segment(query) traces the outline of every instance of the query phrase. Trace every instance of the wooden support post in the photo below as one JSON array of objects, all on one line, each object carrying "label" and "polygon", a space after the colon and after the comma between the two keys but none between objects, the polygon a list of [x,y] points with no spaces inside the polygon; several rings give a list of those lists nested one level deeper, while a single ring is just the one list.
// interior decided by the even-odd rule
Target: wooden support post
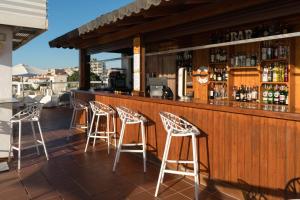
[{"label": "wooden support post", "polygon": [[140,36],[134,38],[133,43],[134,60],[133,65],[133,89],[135,92],[144,93],[145,91],[145,67],[145,47],[142,46],[142,44]]},{"label": "wooden support post", "polygon": [[82,90],[86,90],[90,89],[90,55],[88,55],[86,49],[80,49],[79,54],[79,65],[80,63],[79,70],[79,89]]}]

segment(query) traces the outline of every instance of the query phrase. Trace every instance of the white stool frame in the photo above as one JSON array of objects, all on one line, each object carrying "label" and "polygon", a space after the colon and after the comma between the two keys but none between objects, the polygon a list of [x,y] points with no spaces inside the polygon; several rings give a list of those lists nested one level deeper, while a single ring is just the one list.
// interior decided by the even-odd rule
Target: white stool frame
[{"label": "white stool frame", "polygon": [[[36,150],[38,155],[40,155],[40,152],[38,147],[39,145],[43,145],[44,150],[45,154],[47,160],[49,160],[47,151],[40,124],[39,120],[42,108],[42,104],[36,103],[35,103],[28,106],[23,110],[19,112],[13,116],[12,117],[10,121],[11,123],[11,128],[13,128],[13,123],[18,123],[19,130],[18,135],[18,146],[14,146],[13,143],[13,136],[11,136],[11,144],[9,150],[9,157],[8,159],[10,162],[11,158],[11,154],[12,150],[17,150],[18,152],[18,170],[20,170],[21,166],[21,146],[22,126],[22,122],[27,122],[31,123],[31,126],[35,143]],[[37,140],[34,124],[34,122],[37,123],[39,132],[40,134],[41,140]],[[26,149],[33,147],[31,146],[25,148],[28,148]]]},{"label": "white stool frame", "polygon": [[89,122],[89,105],[85,102],[79,99],[72,99],[71,97],[71,103],[73,107],[73,111],[72,118],[70,123],[70,127],[69,129],[77,128],[75,120],[76,120],[77,113],[80,111],[84,111],[85,113],[86,123],[83,127],[82,125],[81,128],[86,129],[88,130]]},{"label": "white stool frame", "polygon": [[[116,118],[115,120],[116,115],[116,111],[111,107],[102,103],[95,101],[90,101],[90,106],[93,113],[89,131],[87,141],[85,148],[85,153],[87,150],[90,138],[94,138],[93,145],[93,147],[95,147],[95,143],[97,138],[107,139],[108,147],[108,155],[110,152],[110,139],[111,135],[113,135],[115,139],[115,147],[117,146],[116,143]],[[99,120],[101,116],[106,117],[106,131],[98,131],[99,121]],[[112,117],[112,119],[113,131],[110,131],[110,117]],[[94,132],[92,131],[94,122],[96,117],[98,117],[97,118],[95,126],[95,130]]]},{"label": "white stool frame", "polygon": [[[167,132],[167,136],[166,141],[165,148],[163,156],[158,180],[155,193],[155,197],[157,197],[159,189],[160,184],[163,183],[164,175],[166,173],[176,174],[181,175],[194,176],[195,188],[195,199],[198,200],[199,186],[198,161],[196,136],[200,134],[200,131],[193,125],[187,121],[171,113],[165,112],[161,112],[160,115],[164,127]],[[172,137],[188,137],[192,137],[193,160],[168,160],[168,155]],[[183,171],[173,170],[166,169],[167,163],[188,164],[194,164],[194,172],[187,172]]]},{"label": "white stool frame", "polygon": [[[121,152],[138,153],[143,153],[143,160],[144,172],[146,172],[146,145],[145,128],[146,118],[140,114],[131,110],[128,108],[121,106],[120,107],[116,107],[116,109],[122,122],[120,134],[119,143],[118,142],[117,150],[113,167],[113,172],[115,172],[116,166],[119,161]],[[139,143],[123,144],[123,140],[125,132],[125,126],[131,124],[140,124],[141,129],[142,143]],[[124,147],[129,146],[141,146],[142,148],[143,149],[139,150],[121,149],[124,145]]]}]

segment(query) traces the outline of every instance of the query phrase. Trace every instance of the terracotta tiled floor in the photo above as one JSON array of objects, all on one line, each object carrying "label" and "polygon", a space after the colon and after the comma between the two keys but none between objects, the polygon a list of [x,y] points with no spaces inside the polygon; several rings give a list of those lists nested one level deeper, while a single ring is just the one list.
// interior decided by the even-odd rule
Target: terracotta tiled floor
[{"label": "terracotta tiled floor", "polygon": [[[194,188],[191,181],[175,176],[166,176],[165,182],[160,189],[159,198],[154,198],[154,193],[159,170],[159,166],[151,163],[147,163],[147,174],[142,173],[142,159],[138,156],[130,154],[122,154],[116,173],[111,172],[115,152],[111,151],[111,155],[107,155],[107,147],[105,143],[101,142],[97,142],[95,149],[89,148],[88,152],[84,154],[85,134],[74,133],[70,141],[66,139],[70,132],[68,129],[71,112],[69,108],[57,108],[55,109],[44,109],[41,122],[47,143],[50,159],[47,163],[43,153],[39,157],[33,149],[22,151],[22,168],[20,172],[17,172],[15,159],[11,164],[11,170],[0,174],[0,199],[7,200],[14,199],[18,200],[29,199],[41,200],[72,199],[82,200],[87,199],[131,199],[135,200],[160,199],[178,200],[185,199],[193,199],[194,193]],[[215,191],[208,190],[204,188],[200,188],[200,199],[230,199],[230,198]],[[29,127],[25,126],[23,140],[26,141],[31,141],[31,133]]]}]

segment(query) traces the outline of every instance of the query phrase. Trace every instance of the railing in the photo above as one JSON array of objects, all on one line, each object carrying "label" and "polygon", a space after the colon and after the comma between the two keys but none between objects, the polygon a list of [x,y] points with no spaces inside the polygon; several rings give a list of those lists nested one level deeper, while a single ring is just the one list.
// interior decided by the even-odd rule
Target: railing
[{"label": "railing", "polygon": [[[65,104],[69,103],[69,98],[70,90],[77,89],[79,88],[79,82],[31,82],[33,83],[27,82],[19,82],[13,81],[12,86],[13,91],[12,92],[14,97],[20,100],[21,101],[27,102],[36,101],[44,101],[43,103],[47,102],[51,102],[51,106],[55,106],[62,102]],[[96,88],[102,87],[104,86],[102,82],[100,81],[91,81],[91,88]]]}]

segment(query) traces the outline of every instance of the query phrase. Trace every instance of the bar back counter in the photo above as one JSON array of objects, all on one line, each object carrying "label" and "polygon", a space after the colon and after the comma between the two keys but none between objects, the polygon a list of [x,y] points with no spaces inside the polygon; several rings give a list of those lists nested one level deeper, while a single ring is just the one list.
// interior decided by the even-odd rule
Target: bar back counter
[{"label": "bar back counter", "polygon": [[[269,199],[282,199],[286,197],[289,186],[295,178],[300,177],[300,113],[293,110],[289,110],[278,107],[266,107],[262,105],[242,103],[237,104],[225,102],[197,102],[196,100],[189,102],[183,102],[172,100],[165,100],[142,97],[121,95],[99,92],[90,92],[77,90],[75,93],[77,98],[87,101],[94,100],[113,106],[125,106],[140,112],[149,119],[146,130],[147,146],[148,156],[154,158],[162,159],[166,136],[162,123],[159,116],[159,111],[165,111],[173,113],[187,119],[199,128],[202,133],[198,139],[201,183],[219,189],[219,190],[237,198],[242,199],[246,192],[260,193]],[[170,150],[170,159],[192,159],[192,152],[189,145],[191,141],[179,138],[173,142],[174,146]],[[125,130],[137,134],[125,134],[125,142],[138,141],[137,127],[133,127]],[[189,169],[189,166],[185,166],[169,165],[170,169],[176,167]],[[119,134],[120,128],[120,121],[117,119],[117,131]],[[265,109],[273,109],[273,111],[269,111]]]}]

